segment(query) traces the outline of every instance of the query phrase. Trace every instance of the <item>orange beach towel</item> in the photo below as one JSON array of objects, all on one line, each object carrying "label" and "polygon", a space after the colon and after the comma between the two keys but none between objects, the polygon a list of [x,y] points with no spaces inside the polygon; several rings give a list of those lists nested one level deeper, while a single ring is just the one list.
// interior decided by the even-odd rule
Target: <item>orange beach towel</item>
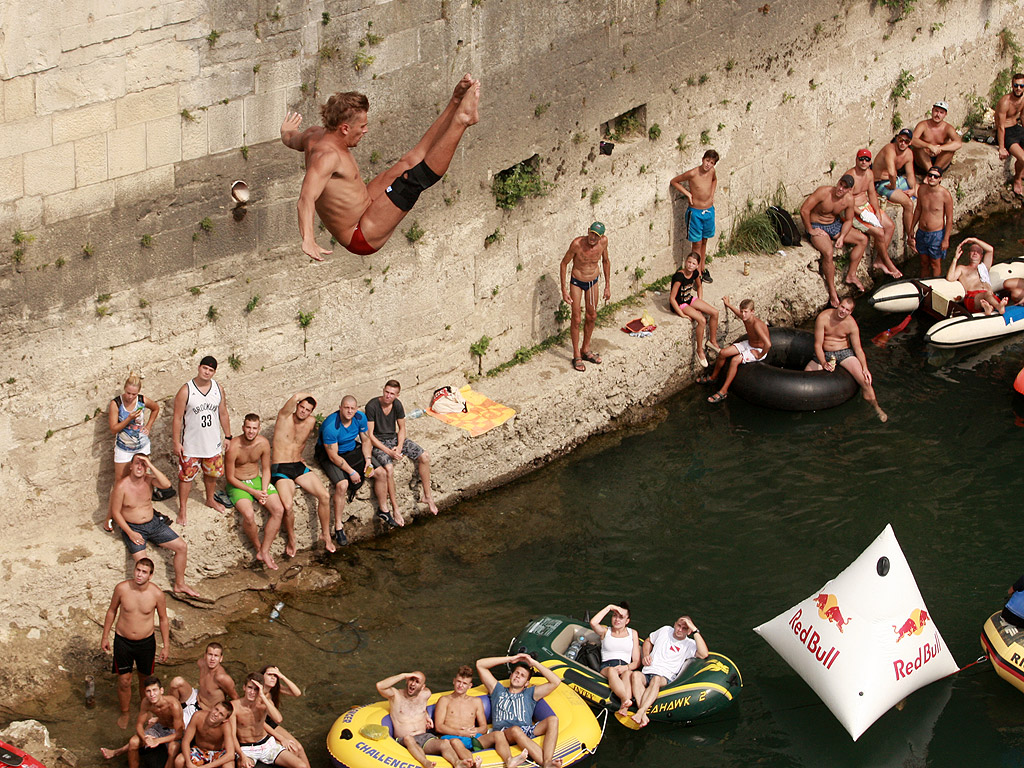
[{"label": "orange beach towel", "polygon": [[472,437],[478,436],[506,422],[516,414],[515,410],[490,399],[466,385],[459,390],[467,403],[468,412],[462,413],[439,414],[427,409],[428,414],[441,421],[468,431]]}]

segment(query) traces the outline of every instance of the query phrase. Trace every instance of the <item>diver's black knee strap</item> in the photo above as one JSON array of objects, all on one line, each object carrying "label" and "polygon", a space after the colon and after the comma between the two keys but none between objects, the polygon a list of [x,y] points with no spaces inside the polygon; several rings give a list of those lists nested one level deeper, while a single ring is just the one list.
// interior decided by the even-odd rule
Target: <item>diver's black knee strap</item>
[{"label": "diver's black knee strap", "polygon": [[441,177],[428,167],[425,162],[423,161],[401,175],[386,190],[386,196],[400,209],[407,212],[411,210],[422,192],[439,181]]}]

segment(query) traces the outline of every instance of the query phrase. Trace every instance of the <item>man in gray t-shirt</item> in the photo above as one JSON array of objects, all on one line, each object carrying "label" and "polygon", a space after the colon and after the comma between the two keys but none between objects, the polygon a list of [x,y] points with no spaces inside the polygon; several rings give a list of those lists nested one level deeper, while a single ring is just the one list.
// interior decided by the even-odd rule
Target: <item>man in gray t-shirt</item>
[{"label": "man in gray t-shirt", "polygon": [[[392,526],[402,526],[405,521],[398,508],[393,462],[407,457],[415,462],[423,488],[423,499],[435,516],[439,512],[432,496],[430,484],[430,455],[414,442],[406,438],[405,425],[405,410],[398,397],[401,387],[397,380],[392,379],[385,384],[382,395],[371,399],[364,408],[368,423],[368,435],[373,446],[372,461],[374,467],[386,473],[387,480],[385,496],[384,484],[375,484],[379,509],[377,516],[383,523]],[[390,498],[390,513],[388,502]]]}]

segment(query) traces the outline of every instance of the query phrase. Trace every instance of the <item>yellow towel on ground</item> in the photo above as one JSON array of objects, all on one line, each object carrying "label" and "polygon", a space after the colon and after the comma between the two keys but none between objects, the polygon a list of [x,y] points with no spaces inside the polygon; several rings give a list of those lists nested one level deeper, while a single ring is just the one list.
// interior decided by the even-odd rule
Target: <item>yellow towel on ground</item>
[{"label": "yellow towel on ground", "polygon": [[431,410],[427,410],[428,414],[446,423],[467,430],[474,438],[504,423],[516,414],[515,410],[490,399],[466,385],[459,390],[467,404],[468,411],[464,413],[456,413],[438,414]]}]

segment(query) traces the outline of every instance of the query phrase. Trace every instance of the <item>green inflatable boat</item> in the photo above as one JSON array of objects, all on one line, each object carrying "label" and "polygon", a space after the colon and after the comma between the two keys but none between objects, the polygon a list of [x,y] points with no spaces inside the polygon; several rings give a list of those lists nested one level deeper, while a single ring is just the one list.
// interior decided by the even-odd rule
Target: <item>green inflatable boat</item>
[{"label": "green inflatable boat", "polygon": [[[546,615],[530,622],[524,630],[509,645],[509,655],[524,652],[549,668],[593,707],[617,711],[621,704],[600,672],[599,637],[588,624],[566,616]],[[651,720],[678,723],[689,723],[710,717],[730,706],[742,689],[742,678],[737,666],[727,657],[718,653],[710,653],[706,659],[692,659],[685,664],[679,676],[663,688],[647,714]]]}]

